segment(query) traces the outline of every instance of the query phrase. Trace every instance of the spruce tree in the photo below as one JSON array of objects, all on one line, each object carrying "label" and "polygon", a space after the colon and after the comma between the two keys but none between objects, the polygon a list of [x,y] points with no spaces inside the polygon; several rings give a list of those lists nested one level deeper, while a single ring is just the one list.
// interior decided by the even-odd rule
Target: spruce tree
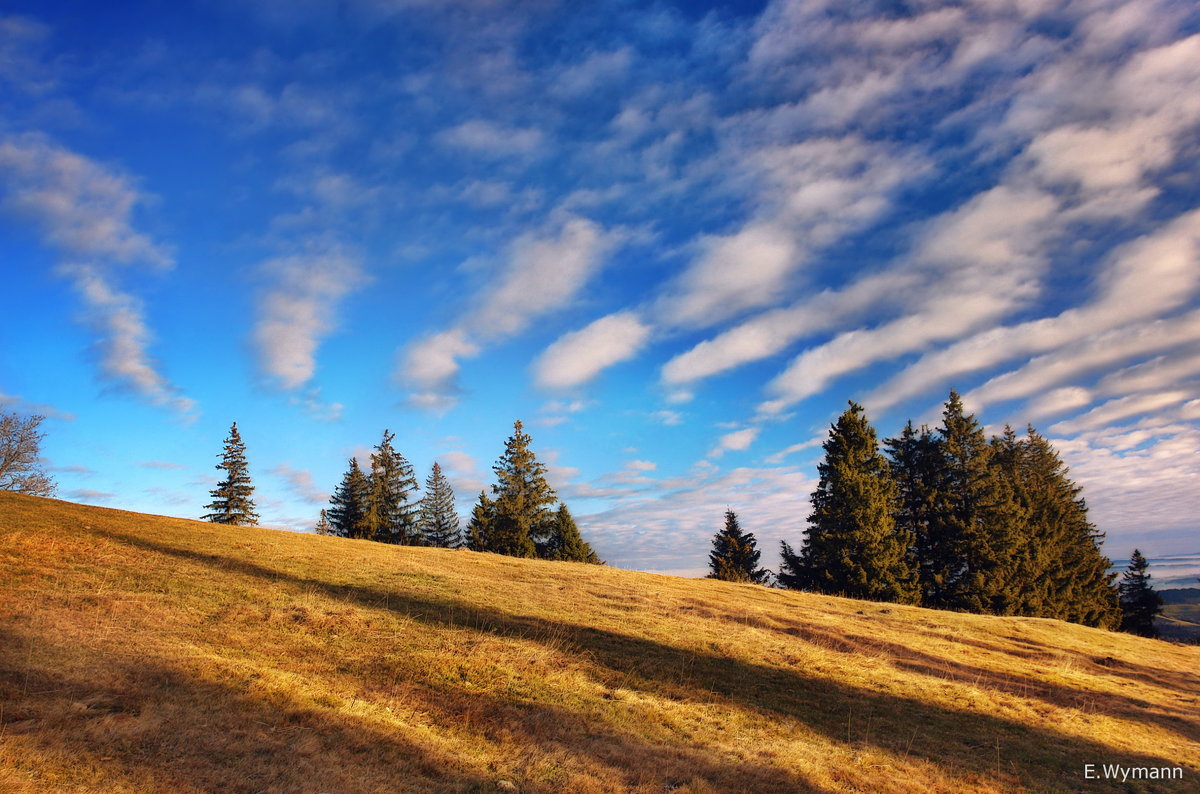
[{"label": "spruce tree", "polygon": [[427,544],[444,548],[458,548],[462,543],[460,521],[455,509],[453,490],[448,480],[443,474],[439,463],[435,461],[430,474],[426,480],[425,493],[420,503],[419,516],[419,528]]},{"label": "spruce tree", "polygon": [[356,458],[351,458],[342,482],[335,490],[331,498],[331,506],[328,510],[328,519],[336,535],[347,538],[374,539],[375,528],[368,522],[368,514],[372,493],[372,487],[369,479],[361,470]]},{"label": "spruce tree", "polygon": [[1122,614],[1120,630],[1151,638],[1158,637],[1159,633],[1154,623],[1154,618],[1162,612],[1163,598],[1152,587],[1150,581],[1152,577],[1148,572],[1149,563],[1139,550],[1135,548],[1128,568],[1123,574],[1119,589]]},{"label": "spruce tree", "polygon": [[1014,590],[1014,614],[1061,619],[1096,627],[1113,628],[1119,623],[1120,609],[1110,561],[1101,550],[1103,536],[1088,519],[1086,503],[1081,496],[1081,488],[1067,477],[1068,470],[1050,443],[1030,426],[1024,439],[1015,442],[1013,433],[1007,429],[1004,436],[993,440],[993,459],[999,462],[998,470],[1003,477],[1014,480],[1013,487],[1024,510],[1023,542],[1015,557],[1020,570]]},{"label": "spruce tree", "polygon": [[523,431],[523,424],[519,420],[514,423],[514,434],[507,439],[504,453],[493,468],[499,480],[492,487],[495,498],[484,550],[519,557],[535,557],[539,543],[544,543],[551,532],[554,515],[550,508],[556,502],[556,495],[545,479],[545,466],[539,462],[530,447],[531,437]]},{"label": "spruce tree", "polygon": [[796,554],[790,545],[786,542],[781,541],[781,565],[776,577],[777,584],[785,589],[806,590],[810,588],[812,577],[805,567],[800,555]]},{"label": "spruce tree", "polygon": [[488,551],[491,539],[495,510],[494,502],[490,499],[485,491],[481,491],[478,500],[472,510],[467,527],[466,547],[473,551]]},{"label": "spruce tree", "polygon": [[947,579],[941,585],[938,602],[926,605],[981,613],[1012,614],[1014,580],[1020,576],[1015,552],[1021,542],[1019,506],[1011,488],[990,465],[992,449],[974,415],[965,414],[959,395],[952,390],[944,410],[939,445],[943,455],[944,477],[931,533],[946,541],[941,553],[948,555],[935,563]]},{"label": "spruce tree", "polygon": [[758,567],[760,553],[757,549],[755,536],[751,533],[742,532],[736,514],[730,509],[726,510],[724,528],[713,536],[713,548],[709,555],[710,571],[707,578],[736,582],[765,583],[769,575],[768,571]]},{"label": "spruce tree", "polygon": [[824,445],[825,459],[818,467],[819,483],[811,498],[812,509],[806,541],[800,556],[800,570],[807,575],[809,588],[822,592],[872,600],[915,604],[919,599],[917,575],[909,553],[914,541],[910,531],[898,527],[894,513],[897,491],[887,460],[879,451],[876,433],[867,420],[861,406],[851,400],[849,407],[832,427]]},{"label": "spruce tree", "polygon": [[917,574],[921,604],[932,606],[942,603],[944,587],[949,582],[953,556],[950,551],[951,538],[942,533],[943,526],[935,519],[944,508],[946,468],[939,440],[926,425],[917,431],[910,420],[899,436],[885,441],[890,471],[897,488],[895,518],[898,534],[910,539],[909,559]]},{"label": "spruce tree", "polygon": [[321,509],[319,518],[314,528],[315,534],[322,536],[328,536],[335,533],[328,517],[328,513],[326,509]]},{"label": "spruce tree", "polygon": [[234,421],[231,427],[229,435],[225,440],[223,452],[219,455],[221,461],[216,468],[225,472],[225,476],[210,493],[213,501],[205,507],[210,511],[203,519],[211,522],[235,525],[257,525],[258,517],[252,497],[254,489],[249,474],[245,455],[246,449]]},{"label": "spruce tree", "polygon": [[539,550],[539,556],[546,559],[579,562],[594,564],[603,564],[603,562],[587,542],[583,539],[577,526],[566,505],[560,503],[549,538],[544,547]]},{"label": "spruce tree", "polygon": [[412,466],[405,457],[391,446],[396,435],[385,429],[381,440],[371,455],[370,494],[365,521],[368,528],[367,536],[382,542],[409,545],[420,545],[425,541],[418,527],[418,503],[412,498],[418,488]]}]

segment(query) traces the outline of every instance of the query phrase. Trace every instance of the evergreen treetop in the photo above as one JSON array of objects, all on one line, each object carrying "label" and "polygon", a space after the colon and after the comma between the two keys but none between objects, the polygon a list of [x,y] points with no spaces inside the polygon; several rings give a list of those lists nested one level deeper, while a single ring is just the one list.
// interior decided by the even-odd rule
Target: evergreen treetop
[{"label": "evergreen treetop", "polygon": [[756,546],[756,540],[753,534],[742,531],[737,516],[730,508],[725,511],[725,524],[721,531],[715,534],[712,541],[713,547],[709,555],[710,571],[707,578],[736,582],[765,583],[770,575],[768,571],[758,567],[760,552]]},{"label": "evergreen treetop", "polygon": [[911,532],[897,525],[894,512],[898,493],[887,461],[879,451],[877,438],[860,405],[853,401],[832,427],[824,446],[825,458],[818,466],[819,483],[811,498],[812,510],[806,542],[800,554],[799,572],[807,587],[823,592],[873,600],[914,603],[919,600],[917,577],[909,552],[914,542]]},{"label": "evergreen treetop", "polygon": [[259,516],[255,511],[255,505],[252,497],[254,489],[249,475],[245,446],[234,421],[220,455],[221,461],[216,468],[225,472],[225,476],[210,493],[213,501],[205,507],[210,512],[203,518],[210,522],[236,525],[257,525]]},{"label": "evergreen treetop", "polygon": [[460,520],[455,509],[453,491],[450,483],[443,473],[439,463],[435,461],[426,482],[425,493],[420,503],[419,518],[419,528],[425,540],[429,545],[446,548],[458,548],[462,543]]},{"label": "evergreen treetop", "polygon": [[413,468],[408,460],[392,446],[396,435],[385,429],[381,440],[371,455],[370,492],[365,520],[367,527],[367,536],[383,542],[410,545],[420,545],[425,540],[418,527],[418,505],[412,497],[418,488]]},{"label": "evergreen treetop", "polygon": [[546,559],[579,562],[594,564],[604,564],[588,543],[583,539],[577,525],[565,504],[560,504],[556,513],[552,531],[544,547],[540,551],[539,556]]},{"label": "evergreen treetop", "polygon": [[1127,569],[1123,574],[1119,589],[1122,613],[1121,630],[1146,637],[1156,638],[1159,634],[1153,619],[1162,612],[1163,598],[1151,586],[1151,576],[1148,571],[1149,563],[1139,550],[1135,548]]},{"label": "evergreen treetop", "polygon": [[341,483],[335,490],[331,498],[331,505],[328,511],[328,519],[336,535],[347,538],[373,539],[376,528],[368,519],[372,494],[372,485],[369,479],[360,468],[356,458],[352,457],[349,462],[349,467]]},{"label": "evergreen treetop", "polygon": [[498,479],[492,487],[494,498],[484,550],[521,557],[536,557],[538,545],[544,543],[553,530],[553,513],[550,508],[558,498],[545,479],[546,467],[537,460],[530,446],[532,439],[523,429],[523,423],[518,419],[514,424],[514,433],[507,439],[504,453],[493,467]]}]

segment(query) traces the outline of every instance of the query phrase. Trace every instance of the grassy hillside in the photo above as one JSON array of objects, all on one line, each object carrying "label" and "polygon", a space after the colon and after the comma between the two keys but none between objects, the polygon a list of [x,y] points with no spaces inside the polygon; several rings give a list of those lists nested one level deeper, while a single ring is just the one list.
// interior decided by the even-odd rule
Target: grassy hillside
[{"label": "grassy hillside", "polygon": [[[0,493],[0,790],[8,792],[551,792],[711,792],[1200,790],[1200,649],[1042,620],[971,616],[578,565],[234,528]],[[1088,763],[1144,767],[1185,766],[1184,783],[1124,785],[1082,779]]]}]

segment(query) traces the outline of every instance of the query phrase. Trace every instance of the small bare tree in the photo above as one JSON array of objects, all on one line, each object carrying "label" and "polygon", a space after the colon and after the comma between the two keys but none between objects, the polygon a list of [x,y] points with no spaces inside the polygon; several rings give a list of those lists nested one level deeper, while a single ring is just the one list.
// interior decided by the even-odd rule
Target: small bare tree
[{"label": "small bare tree", "polygon": [[52,496],[58,487],[40,466],[40,446],[45,434],[38,430],[45,417],[35,414],[24,419],[15,413],[2,413],[0,417],[0,489],[39,496]]}]

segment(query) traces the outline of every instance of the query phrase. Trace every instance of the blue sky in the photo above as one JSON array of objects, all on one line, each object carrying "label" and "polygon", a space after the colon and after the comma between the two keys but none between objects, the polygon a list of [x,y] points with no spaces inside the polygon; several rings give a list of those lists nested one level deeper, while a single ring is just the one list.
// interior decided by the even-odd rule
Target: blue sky
[{"label": "blue sky", "polygon": [[66,499],[172,515],[201,516],[222,439],[235,419],[247,444],[264,525],[309,529],[352,454],[362,458],[388,427],[423,479],[435,459],[451,474],[464,518],[517,418],[524,420],[557,488],[602,556],[623,568],[699,574],[726,505],[735,509],[774,565],[779,540],[800,543],[824,433],[849,398],[863,402],[882,437],[895,434],[906,419],[934,422],[952,386],[990,429],[1033,422],[1062,452],[1118,562],[1136,545],[1186,580],[1200,559],[1200,15],[1194,3],[1142,0],[689,4],[383,0],[141,3],[16,2],[0,15],[0,252],[5,288],[0,394],[4,409],[47,414],[46,458]]}]

